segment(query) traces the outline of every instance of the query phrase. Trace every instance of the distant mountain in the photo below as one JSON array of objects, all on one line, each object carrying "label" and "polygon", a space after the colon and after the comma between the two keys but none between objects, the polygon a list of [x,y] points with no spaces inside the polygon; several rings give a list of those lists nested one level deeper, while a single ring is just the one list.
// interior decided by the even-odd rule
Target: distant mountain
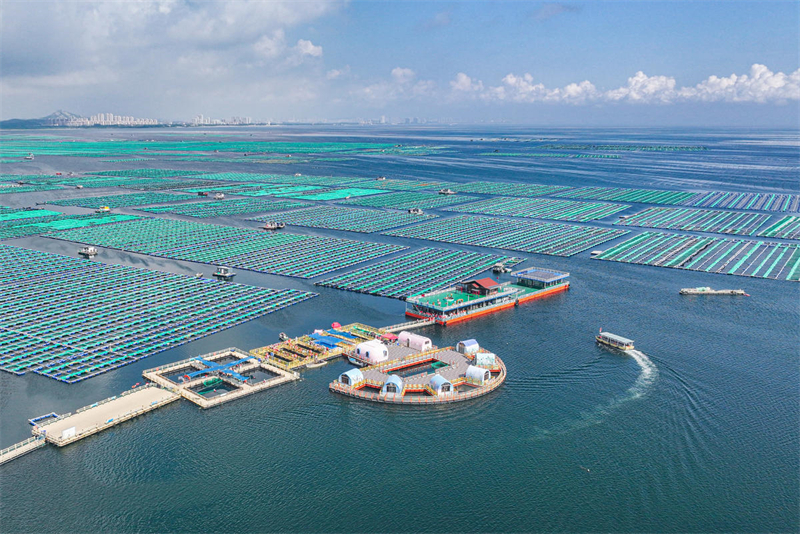
[{"label": "distant mountain", "polygon": [[69,121],[83,118],[82,116],[63,110],[58,110],[45,117],[34,119],[11,119],[0,121],[0,129],[28,129],[48,127],[62,125]]}]

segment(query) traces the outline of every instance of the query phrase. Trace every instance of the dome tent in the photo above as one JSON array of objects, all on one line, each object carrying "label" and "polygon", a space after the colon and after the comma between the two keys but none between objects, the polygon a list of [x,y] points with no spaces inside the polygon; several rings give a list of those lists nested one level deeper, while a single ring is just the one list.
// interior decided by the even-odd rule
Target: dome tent
[{"label": "dome tent", "polygon": [[346,385],[353,385],[358,383],[364,380],[363,373],[358,369],[352,369],[342,373],[339,377],[339,382]]},{"label": "dome tent", "polygon": [[404,387],[402,379],[396,375],[390,375],[384,384],[381,389],[381,395],[393,394],[397,394],[402,395]]}]

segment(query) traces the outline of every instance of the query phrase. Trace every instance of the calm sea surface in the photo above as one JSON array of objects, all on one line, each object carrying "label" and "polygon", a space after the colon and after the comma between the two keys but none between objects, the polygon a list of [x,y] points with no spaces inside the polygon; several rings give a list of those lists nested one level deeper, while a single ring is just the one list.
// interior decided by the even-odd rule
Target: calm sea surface
[{"label": "calm sea surface", "polygon": [[[800,284],[789,282],[746,278],[590,260],[588,252],[569,258],[529,255],[527,264],[570,271],[571,291],[461,325],[421,330],[441,346],[472,337],[504,358],[510,375],[505,385],[489,396],[458,405],[415,408],[366,403],[329,393],[327,384],[350,366],[341,362],[303,373],[303,380],[205,411],[183,400],[62,449],[49,446],[0,467],[0,532],[440,532],[444,531],[797,532],[799,498]],[[537,182],[555,184],[800,193],[797,132],[480,129],[383,129],[307,128],[211,130],[254,139],[368,141],[445,146],[437,155],[417,157],[358,155],[344,161],[275,165],[144,162],[149,167],[235,171]],[[141,381],[142,369],[232,346],[247,349],[275,342],[280,331],[296,336],[337,321],[387,325],[403,321],[403,302],[317,287],[308,281],[241,271],[236,282],[271,287],[293,287],[319,292],[317,298],[71,386],[32,373],[19,377],[0,372],[0,448],[29,437],[28,418],[53,411],[66,412],[118,393]],[[623,152],[614,160],[479,156],[486,152],[534,152],[540,138],[559,143],[705,145],[704,152]],[[103,163],[97,158],[42,157],[32,163],[3,165],[3,173],[20,173],[135,168],[144,164]],[[104,249],[101,261],[189,274],[212,267]],[[644,356],[633,359],[598,348],[592,340],[599,327],[634,339]],[[680,297],[680,287],[745,288],[751,298]],[[343,232],[301,229],[305,233],[470,250],[484,249]],[[74,256],[77,245],[36,236],[7,243]],[[73,190],[2,196],[3,205],[28,205],[45,198],[78,196]],[[76,132],[80,137],[166,138],[161,130]],[[255,227],[239,217],[204,221]]]}]

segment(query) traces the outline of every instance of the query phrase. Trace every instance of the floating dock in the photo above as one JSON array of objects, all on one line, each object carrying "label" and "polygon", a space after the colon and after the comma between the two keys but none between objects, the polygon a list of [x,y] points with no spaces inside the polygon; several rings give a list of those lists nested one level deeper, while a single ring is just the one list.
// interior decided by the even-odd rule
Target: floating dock
[{"label": "floating dock", "polygon": [[522,303],[569,289],[569,273],[533,267],[512,273],[517,278],[516,282],[499,283],[490,278],[465,281],[447,289],[406,298],[406,316],[431,320],[440,325],[454,324],[517,306]]},{"label": "floating dock", "polygon": [[[402,332],[400,338],[400,345],[385,345],[383,349],[377,341],[361,345],[356,350],[362,358],[375,363],[360,369],[352,369],[343,373],[328,386],[332,392],[364,400],[391,404],[424,405],[459,402],[485,395],[498,388],[506,380],[506,369],[504,363],[496,355],[481,348],[475,340],[462,341],[455,347],[436,348],[431,346],[429,339]],[[404,337],[408,345],[402,346]]]},{"label": "floating dock", "polygon": [[230,348],[143,371],[143,377],[203,408],[209,408],[283,384],[300,379],[299,375],[261,360],[239,349]]},{"label": "floating dock", "polygon": [[44,446],[46,442],[42,436],[34,436],[0,451],[0,464],[5,463]]},{"label": "floating dock", "polygon": [[59,416],[53,419],[49,419],[34,427],[32,431],[35,436],[41,436],[48,442],[61,447],[102,431],[128,420],[161,407],[180,398],[176,393],[151,384],[147,384],[118,395],[79,409],[74,412]]}]

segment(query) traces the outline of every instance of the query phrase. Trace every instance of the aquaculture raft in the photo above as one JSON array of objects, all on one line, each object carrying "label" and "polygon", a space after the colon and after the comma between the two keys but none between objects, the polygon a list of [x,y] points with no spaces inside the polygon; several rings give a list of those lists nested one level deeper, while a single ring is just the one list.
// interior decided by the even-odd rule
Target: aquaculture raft
[{"label": "aquaculture raft", "polygon": [[291,225],[331,229],[367,233],[380,231],[438,217],[434,215],[417,215],[399,212],[329,206],[317,206],[315,207],[286,212],[276,215],[262,216],[248,219],[261,222],[276,220]]},{"label": "aquaculture raft", "polygon": [[533,198],[495,197],[444,209],[448,211],[534,218],[538,218],[582,222],[601,219],[627,209],[630,206],[610,203],[584,202],[579,202],[564,200]]},{"label": "aquaculture raft", "polygon": [[595,259],[692,270],[715,273],[795,281],[800,280],[800,245],[770,242],[693,236],[685,234],[670,234],[658,232],[644,232],[621,243],[595,256]]},{"label": "aquaculture raft", "polygon": [[0,369],[19,375],[31,370],[39,374],[70,383],[85,379],[148,356],[253,319],[315,296],[304,291],[264,289],[117,265],[110,265],[48,253],[0,245],[0,287],[6,297],[0,303]]},{"label": "aquaculture raft", "polygon": [[193,198],[191,195],[174,193],[148,192],[136,193],[100,196],[48,201],[47,203],[60,206],[77,206],[97,209],[102,206],[107,206],[111,208],[117,208],[131,206],[139,206],[179,201]]},{"label": "aquaculture raft", "polygon": [[408,192],[397,192],[369,197],[346,200],[338,202],[342,204],[378,208],[411,209],[409,208],[432,209],[477,200],[478,198],[473,196],[459,195],[448,196],[435,193],[429,193],[410,191]]},{"label": "aquaculture raft", "polygon": [[141,211],[152,213],[169,213],[200,218],[228,216],[261,212],[288,210],[311,206],[307,203],[285,200],[281,201],[257,199],[229,199],[220,201],[206,202],[196,202],[157,207],[137,208]]},{"label": "aquaculture raft", "polygon": [[657,208],[653,207],[614,223],[618,225],[670,229],[742,235],[753,235],[770,217],[770,215],[739,212],[712,210],[702,210],[682,208]]},{"label": "aquaculture raft", "polygon": [[514,197],[534,197],[553,194],[571,189],[570,187],[524,183],[494,182],[473,182],[469,183],[454,183],[451,188],[458,193],[474,193],[481,194],[502,195]]}]

